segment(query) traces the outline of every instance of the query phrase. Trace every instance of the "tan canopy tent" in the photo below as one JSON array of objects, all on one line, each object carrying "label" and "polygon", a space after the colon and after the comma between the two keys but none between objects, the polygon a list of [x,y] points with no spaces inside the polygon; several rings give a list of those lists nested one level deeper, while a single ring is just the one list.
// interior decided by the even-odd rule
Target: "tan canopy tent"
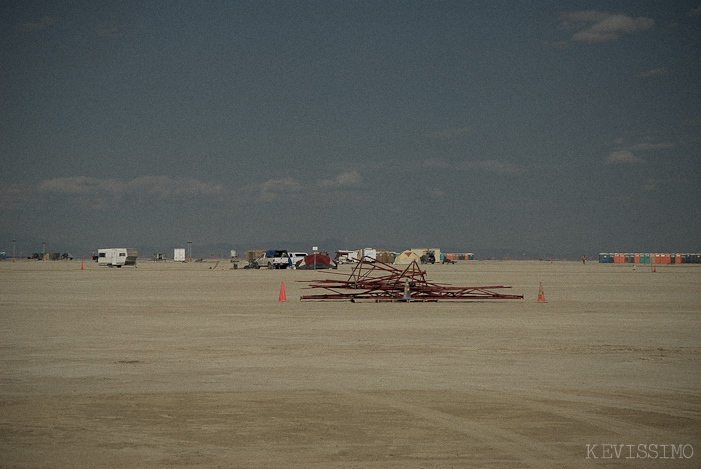
[{"label": "tan canopy tent", "polygon": [[394,264],[410,264],[414,261],[420,262],[420,256],[410,250],[406,250],[399,254],[395,257]]}]

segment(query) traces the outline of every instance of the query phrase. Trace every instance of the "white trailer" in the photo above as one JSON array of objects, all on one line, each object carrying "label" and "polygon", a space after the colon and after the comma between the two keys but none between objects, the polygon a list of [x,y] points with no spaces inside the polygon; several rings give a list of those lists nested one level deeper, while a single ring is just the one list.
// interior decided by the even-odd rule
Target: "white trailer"
[{"label": "white trailer", "polygon": [[364,261],[369,262],[375,262],[377,259],[377,250],[373,248],[363,248],[361,251],[361,259],[367,259]]},{"label": "white trailer", "polygon": [[352,263],[358,262],[358,251],[354,250],[338,250],[336,253],[339,264]]},{"label": "white trailer", "polygon": [[174,261],[179,262],[185,262],[185,249],[183,248],[175,248],[174,251]]},{"label": "white trailer", "polygon": [[136,262],[138,257],[138,253],[135,249],[127,248],[109,248],[105,249],[98,249],[98,265],[113,267],[129,266],[130,265],[136,266]]}]

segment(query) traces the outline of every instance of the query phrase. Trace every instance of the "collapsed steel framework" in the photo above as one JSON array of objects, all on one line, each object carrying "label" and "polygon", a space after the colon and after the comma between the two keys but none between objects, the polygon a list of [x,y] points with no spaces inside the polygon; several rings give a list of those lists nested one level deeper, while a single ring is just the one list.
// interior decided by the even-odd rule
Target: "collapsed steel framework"
[{"label": "collapsed steel framework", "polygon": [[[421,269],[418,263],[414,261],[403,270],[398,269],[388,264],[363,258],[358,263],[346,279],[331,278],[322,280],[310,281],[308,287],[313,289],[320,288],[326,290],[323,294],[301,295],[300,300],[345,300],[406,301],[473,300],[504,299],[523,299],[523,295],[511,295],[498,293],[491,290],[510,288],[510,286],[455,287],[449,285],[430,282],[425,278],[426,272]],[[342,273],[332,273],[338,276]]]}]

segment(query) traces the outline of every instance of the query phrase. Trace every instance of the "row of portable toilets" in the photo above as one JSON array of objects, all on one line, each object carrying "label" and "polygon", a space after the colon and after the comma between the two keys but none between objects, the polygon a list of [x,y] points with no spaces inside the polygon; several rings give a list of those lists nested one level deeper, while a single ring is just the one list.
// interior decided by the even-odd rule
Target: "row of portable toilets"
[{"label": "row of portable toilets", "polygon": [[461,253],[459,254],[441,254],[441,262],[445,259],[452,261],[465,260],[474,260],[474,254],[472,253]]},{"label": "row of portable toilets", "polygon": [[668,253],[663,254],[633,253],[599,253],[599,263],[613,263],[658,264],[696,264],[701,263],[701,253],[672,254]]}]

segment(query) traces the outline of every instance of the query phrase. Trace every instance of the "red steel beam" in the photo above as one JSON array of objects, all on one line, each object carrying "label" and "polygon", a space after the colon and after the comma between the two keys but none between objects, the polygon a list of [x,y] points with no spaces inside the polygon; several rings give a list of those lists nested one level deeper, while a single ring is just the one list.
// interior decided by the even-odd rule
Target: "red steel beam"
[{"label": "red steel beam", "polygon": [[302,295],[300,300],[360,300],[369,299],[395,301],[399,300],[408,301],[469,300],[502,299],[523,299],[523,295],[510,295],[498,293],[490,290],[512,287],[505,286],[456,287],[429,282],[425,278],[426,272],[422,270],[415,260],[402,271],[387,264],[379,262],[371,263],[363,259],[354,268],[346,280],[327,279],[309,282],[309,288],[322,288],[328,292],[312,295]]}]

